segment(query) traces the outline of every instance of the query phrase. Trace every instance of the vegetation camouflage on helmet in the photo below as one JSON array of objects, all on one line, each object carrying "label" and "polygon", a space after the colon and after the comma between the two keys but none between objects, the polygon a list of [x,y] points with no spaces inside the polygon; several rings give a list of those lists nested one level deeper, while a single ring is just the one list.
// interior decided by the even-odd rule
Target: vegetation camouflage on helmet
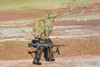
[{"label": "vegetation camouflage on helmet", "polygon": [[56,18],[57,17],[57,13],[55,12],[51,12],[48,14],[48,18]]}]

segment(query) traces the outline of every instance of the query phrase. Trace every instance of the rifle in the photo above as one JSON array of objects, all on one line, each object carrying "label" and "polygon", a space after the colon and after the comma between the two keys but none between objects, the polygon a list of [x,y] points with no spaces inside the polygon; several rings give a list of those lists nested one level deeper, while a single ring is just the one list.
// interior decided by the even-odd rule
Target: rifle
[{"label": "rifle", "polygon": [[39,49],[41,47],[57,47],[56,51],[58,54],[59,56],[60,54],[59,47],[64,46],[66,45],[60,45],[50,44],[46,44],[38,43],[32,44],[28,43],[28,47],[31,47]]}]

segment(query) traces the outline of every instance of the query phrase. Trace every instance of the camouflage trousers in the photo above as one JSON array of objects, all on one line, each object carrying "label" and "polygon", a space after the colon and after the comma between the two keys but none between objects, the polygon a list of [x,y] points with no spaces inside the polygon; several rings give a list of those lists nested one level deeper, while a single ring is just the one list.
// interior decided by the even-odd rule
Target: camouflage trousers
[{"label": "camouflage trousers", "polygon": [[[44,57],[46,61],[50,61],[53,57],[53,55],[52,51],[53,47],[40,47],[39,49],[38,47],[36,54],[35,52],[35,57],[33,61],[34,62],[40,63],[39,62],[41,59],[42,53],[44,53]],[[43,41],[42,40],[42,42],[43,42]]]}]

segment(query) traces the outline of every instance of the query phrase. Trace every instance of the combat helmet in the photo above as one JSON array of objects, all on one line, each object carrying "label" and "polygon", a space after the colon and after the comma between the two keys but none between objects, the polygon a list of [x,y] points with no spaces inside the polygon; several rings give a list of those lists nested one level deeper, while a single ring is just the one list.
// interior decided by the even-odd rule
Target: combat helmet
[{"label": "combat helmet", "polygon": [[53,11],[54,12],[50,12],[48,15],[48,18],[56,18],[57,17],[57,13]]}]

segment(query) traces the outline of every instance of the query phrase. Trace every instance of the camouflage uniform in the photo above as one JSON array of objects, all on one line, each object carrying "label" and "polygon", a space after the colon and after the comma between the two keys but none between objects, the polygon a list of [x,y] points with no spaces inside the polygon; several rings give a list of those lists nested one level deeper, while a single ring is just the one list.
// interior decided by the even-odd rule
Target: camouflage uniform
[{"label": "camouflage uniform", "polygon": [[40,19],[34,23],[34,28],[33,26],[34,33],[34,37],[35,39],[39,39],[40,38],[44,40],[49,38],[50,33],[51,34],[53,27],[52,21],[51,20],[47,18],[48,19]]},{"label": "camouflage uniform", "polygon": [[[51,20],[50,19],[52,15],[50,14],[49,13],[48,18],[44,19],[40,19],[36,21],[35,21],[33,29],[34,31],[34,38],[39,40],[40,43],[48,43],[52,45],[52,41],[50,40],[49,36],[51,33],[53,29],[53,21]],[[44,52],[44,56],[45,60],[50,61],[51,60],[53,55],[52,52],[52,47],[40,47],[39,50],[38,48],[33,62],[35,62],[39,63],[39,62],[41,58],[42,53]],[[47,58],[48,54],[52,56],[49,56],[49,58]],[[54,17],[53,16],[53,18],[54,18]]]}]

